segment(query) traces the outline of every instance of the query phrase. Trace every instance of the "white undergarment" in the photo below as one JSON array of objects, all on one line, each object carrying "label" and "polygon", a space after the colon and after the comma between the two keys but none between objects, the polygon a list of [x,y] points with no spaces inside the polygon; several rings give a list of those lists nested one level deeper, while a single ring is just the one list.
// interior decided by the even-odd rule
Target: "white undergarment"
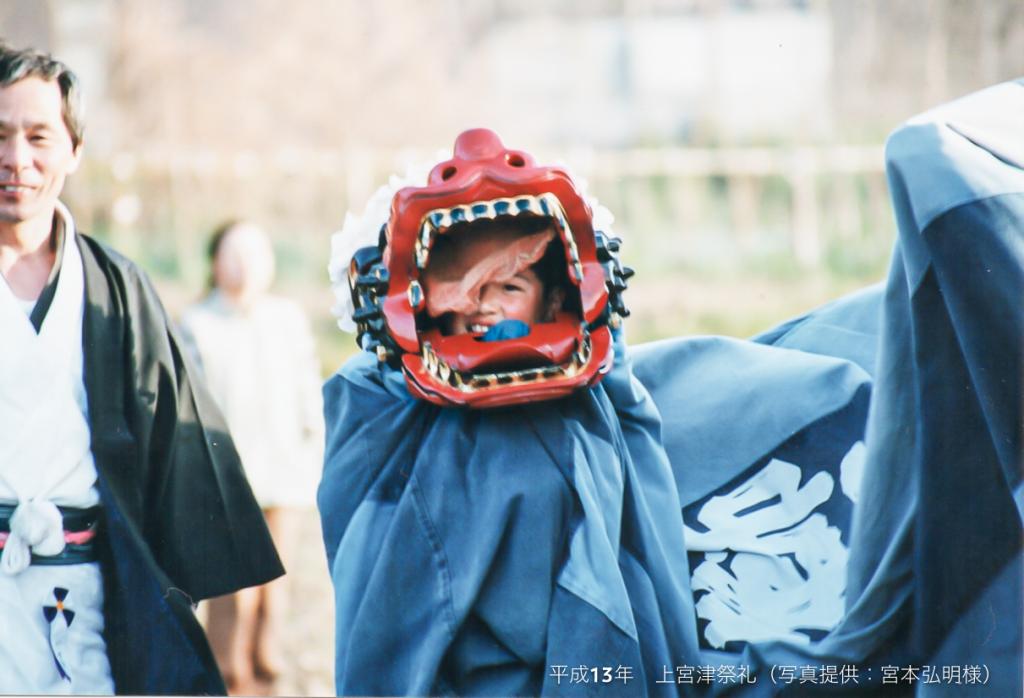
[{"label": "white undergarment", "polygon": [[0,502],[17,505],[21,513],[0,557],[0,684],[0,693],[96,694],[114,692],[103,635],[103,586],[99,563],[43,566],[22,564],[29,552],[49,555],[62,546],[63,528],[53,506],[89,507],[98,504],[97,474],[92,453],[83,372],[82,325],[84,302],[84,273],[73,221],[62,205],[56,213],[62,218],[66,235],[56,292],[38,334],[4,278],[0,276],[0,432]]}]

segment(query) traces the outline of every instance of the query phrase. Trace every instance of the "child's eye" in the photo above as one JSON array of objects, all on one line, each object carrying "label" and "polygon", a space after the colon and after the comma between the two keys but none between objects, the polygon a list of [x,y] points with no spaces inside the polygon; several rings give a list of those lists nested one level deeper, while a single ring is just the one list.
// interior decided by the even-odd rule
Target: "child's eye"
[{"label": "child's eye", "polygon": [[509,293],[522,291],[522,287],[516,284],[510,283],[504,285],[504,290]]}]

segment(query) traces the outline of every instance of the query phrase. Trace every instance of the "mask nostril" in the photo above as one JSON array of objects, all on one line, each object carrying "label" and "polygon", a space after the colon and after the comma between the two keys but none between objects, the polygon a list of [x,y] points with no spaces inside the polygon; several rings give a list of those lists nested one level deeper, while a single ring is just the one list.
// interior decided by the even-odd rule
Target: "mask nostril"
[{"label": "mask nostril", "polygon": [[522,167],[526,164],[523,158],[520,154],[511,153],[506,156],[506,161],[510,166],[515,167]]},{"label": "mask nostril", "polygon": [[453,166],[449,166],[444,168],[441,175],[442,176],[442,180],[446,181],[452,178],[457,172],[457,168]]}]

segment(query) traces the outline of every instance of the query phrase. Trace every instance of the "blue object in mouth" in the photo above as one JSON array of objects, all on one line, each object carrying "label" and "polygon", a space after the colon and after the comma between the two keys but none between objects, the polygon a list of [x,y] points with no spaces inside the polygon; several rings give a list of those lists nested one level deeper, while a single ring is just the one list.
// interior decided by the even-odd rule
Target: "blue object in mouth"
[{"label": "blue object in mouth", "polygon": [[489,342],[520,338],[530,334],[530,326],[526,323],[520,320],[512,319],[507,319],[499,322],[490,327],[483,335],[478,338],[478,341]]}]

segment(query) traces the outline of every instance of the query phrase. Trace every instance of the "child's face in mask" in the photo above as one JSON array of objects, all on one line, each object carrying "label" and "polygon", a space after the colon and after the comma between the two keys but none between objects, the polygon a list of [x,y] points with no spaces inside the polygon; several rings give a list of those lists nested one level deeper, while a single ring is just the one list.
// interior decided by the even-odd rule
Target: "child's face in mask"
[{"label": "child's face in mask", "polygon": [[564,290],[558,287],[548,289],[533,268],[557,233],[550,226],[529,234],[507,223],[496,223],[437,243],[431,257],[431,263],[424,277],[428,312],[437,319],[444,334],[483,333],[503,320],[517,320],[530,325],[553,320],[564,299]]},{"label": "child's face in mask", "polygon": [[480,290],[479,302],[475,311],[468,314],[458,313],[451,313],[448,317],[447,327],[444,328],[447,334],[480,333],[485,332],[492,326],[504,320],[519,320],[531,325],[553,319],[555,309],[545,300],[545,292],[543,284],[532,269],[527,268],[519,272],[509,279],[502,281],[485,283]]}]

